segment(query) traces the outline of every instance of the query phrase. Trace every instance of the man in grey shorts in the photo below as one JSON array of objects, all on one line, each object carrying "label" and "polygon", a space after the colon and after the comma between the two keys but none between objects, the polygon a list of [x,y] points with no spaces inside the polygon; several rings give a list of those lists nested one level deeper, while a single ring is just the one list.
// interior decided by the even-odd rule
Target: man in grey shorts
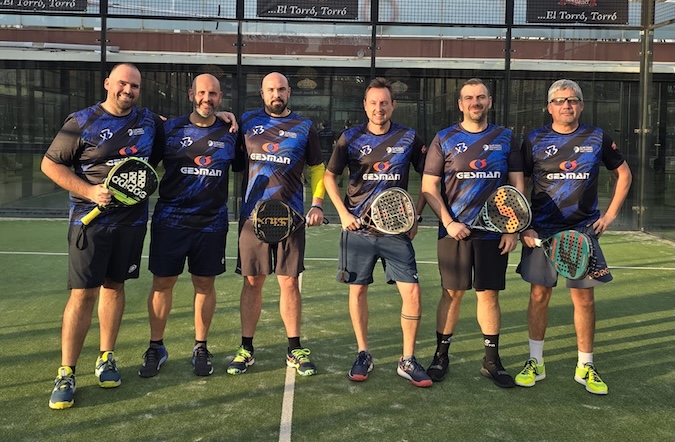
[{"label": "man in grey shorts", "polygon": [[[594,286],[613,280],[597,239],[615,220],[628,193],[632,178],[631,171],[611,137],[601,129],[579,122],[584,106],[582,91],[576,82],[562,79],[555,82],[549,87],[547,109],[552,118],[552,124],[532,131],[526,136],[522,146],[526,176],[530,177],[533,187],[531,198],[533,215],[532,228],[521,233],[521,240],[523,244],[521,261],[517,271],[531,286],[528,310],[528,322],[530,357],[514,380],[518,386],[531,387],[546,377],[543,355],[544,339],[548,318],[548,306],[558,275],[540,248],[535,248],[535,239],[548,237],[560,231],[573,229],[588,235],[593,243],[594,249],[589,276],[580,280],[567,280],[574,308],[574,324],[577,338],[578,358],[573,379],[584,386],[589,393],[607,395],[608,389],[595,367],[593,357],[595,326]],[[598,198],[599,168],[603,163],[616,179],[613,195],[605,212],[601,213],[597,206]]]},{"label": "man in grey shorts", "polygon": [[[425,146],[414,130],[390,121],[396,103],[390,83],[382,78],[375,78],[367,87],[363,102],[369,122],[345,130],[338,140],[328,165],[324,180],[327,191],[339,214],[342,227],[340,250],[338,281],[349,284],[349,309],[358,347],[358,355],[347,377],[354,381],[365,381],[373,367],[373,361],[368,346],[367,328],[368,324],[368,310],[367,297],[368,285],[373,282],[373,269],[379,257],[383,262],[387,283],[396,283],[402,300],[401,317],[401,326],[403,337],[403,353],[398,364],[397,373],[419,387],[429,387],[433,383],[414,356],[416,335],[421,317],[421,297],[414,251],[411,241],[416,232],[417,223],[408,234],[388,235],[361,229],[358,220],[376,195],[390,187],[407,187],[410,165],[421,173],[424,166]],[[337,179],[349,167],[349,184],[345,200],[341,200]],[[424,206],[424,200],[420,199],[417,204],[417,214]]]}]

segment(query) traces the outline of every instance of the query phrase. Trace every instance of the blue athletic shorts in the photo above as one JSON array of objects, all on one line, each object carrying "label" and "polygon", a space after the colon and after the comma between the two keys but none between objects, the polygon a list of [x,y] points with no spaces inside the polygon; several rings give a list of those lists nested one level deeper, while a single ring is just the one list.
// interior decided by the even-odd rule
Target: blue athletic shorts
[{"label": "blue athletic shorts", "polygon": [[381,236],[367,235],[342,230],[341,236],[337,280],[343,283],[364,285],[373,283],[373,271],[377,260],[381,259],[385,272],[386,283],[392,284],[396,282],[413,283],[418,283],[418,275],[414,250],[410,239],[406,234]]},{"label": "blue athletic shorts", "polygon": [[198,276],[215,276],[225,272],[225,252],[227,231],[215,232],[204,232],[193,229],[182,229],[153,224],[151,230],[149,269],[154,275],[164,277],[182,275],[186,259],[187,259],[189,273]]}]

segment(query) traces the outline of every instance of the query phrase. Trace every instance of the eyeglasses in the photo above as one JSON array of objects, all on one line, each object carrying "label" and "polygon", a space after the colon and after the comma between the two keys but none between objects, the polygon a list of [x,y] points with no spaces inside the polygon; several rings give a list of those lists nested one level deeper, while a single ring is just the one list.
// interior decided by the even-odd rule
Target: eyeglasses
[{"label": "eyeglasses", "polygon": [[582,101],[581,98],[574,96],[569,96],[571,97],[566,97],[554,98],[550,100],[550,103],[558,106],[563,105],[566,101],[573,105],[580,103]]}]

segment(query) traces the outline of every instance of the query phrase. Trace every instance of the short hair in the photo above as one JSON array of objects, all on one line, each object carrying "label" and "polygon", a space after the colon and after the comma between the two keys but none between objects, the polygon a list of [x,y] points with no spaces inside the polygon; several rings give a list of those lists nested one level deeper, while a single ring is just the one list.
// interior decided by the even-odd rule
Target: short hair
[{"label": "short hair", "polygon": [[458,94],[460,99],[462,98],[461,95],[461,90],[466,86],[468,86],[481,85],[485,87],[489,97],[490,95],[491,97],[491,93],[489,88],[487,84],[482,80],[478,78],[471,78],[463,83],[459,90]]},{"label": "short hair", "polygon": [[556,81],[552,84],[548,90],[547,102],[550,102],[553,97],[553,95],[556,91],[564,89],[572,89],[575,95],[583,101],[583,94],[581,89],[579,85],[574,81],[567,79],[561,79]]},{"label": "short hair", "polygon": [[113,66],[108,75],[108,76],[112,75],[112,74],[116,69],[120,67],[125,66],[129,68],[137,70],[140,74],[140,69],[139,71],[138,67],[131,63],[127,62],[121,62],[123,63],[119,63]]},{"label": "short hair", "polygon": [[384,77],[377,77],[372,79],[365,90],[364,95],[364,101],[370,89],[376,88],[377,89],[381,89],[385,88],[389,91],[392,102],[396,100],[395,95],[392,87],[392,83]]}]

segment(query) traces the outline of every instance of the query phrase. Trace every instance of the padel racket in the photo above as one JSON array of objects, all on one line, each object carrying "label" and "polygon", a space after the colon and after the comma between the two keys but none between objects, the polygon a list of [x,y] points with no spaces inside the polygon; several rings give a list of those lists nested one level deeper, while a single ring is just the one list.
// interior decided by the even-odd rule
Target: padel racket
[{"label": "padel racket", "polygon": [[98,206],[93,209],[81,219],[82,224],[86,226],[103,211],[121,207],[131,206],[146,200],[157,189],[158,183],[157,173],[151,165],[142,159],[135,157],[129,157],[116,164],[109,172],[104,182],[104,186],[111,192],[112,196],[111,202],[105,206]]},{"label": "padel racket", "polygon": [[398,234],[405,233],[411,230],[414,225],[416,217],[415,206],[412,198],[406,190],[398,187],[391,187],[378,194],[371,203],[366,213],[359,218],[359,223],[364,227],[371,228],[385,234]]},{"label": "padel racket", "polygon": [[[306,222],[306,218],[283,201],[278,199],[267,199],[258,201],[252,212],[252,219],[254,232],[257,238],[266,243],[275,244],[280,242],[287,238],[289,235]],[[327,224],[328,220],[324,218],[322,223]]]},{"label": "padel racket", "polygon": [[483,205],[480,212],[476,218],[467,228],[472,229],[502,233],[515,233],[523,231],[530,225],[532,218],[532,214],[531,209],[525,197],[519,190],[507,184],[496,189],[488,198]]},{"label": "padel racket", "polygon": [[560,275],[566,278],[575,280],[584,278],[588,274],[589,265],[593,250],[591,242],[587,235],[575,230],[565,230],[543,240],[536,238],[535,245],[542,248],[545,254]]}]

